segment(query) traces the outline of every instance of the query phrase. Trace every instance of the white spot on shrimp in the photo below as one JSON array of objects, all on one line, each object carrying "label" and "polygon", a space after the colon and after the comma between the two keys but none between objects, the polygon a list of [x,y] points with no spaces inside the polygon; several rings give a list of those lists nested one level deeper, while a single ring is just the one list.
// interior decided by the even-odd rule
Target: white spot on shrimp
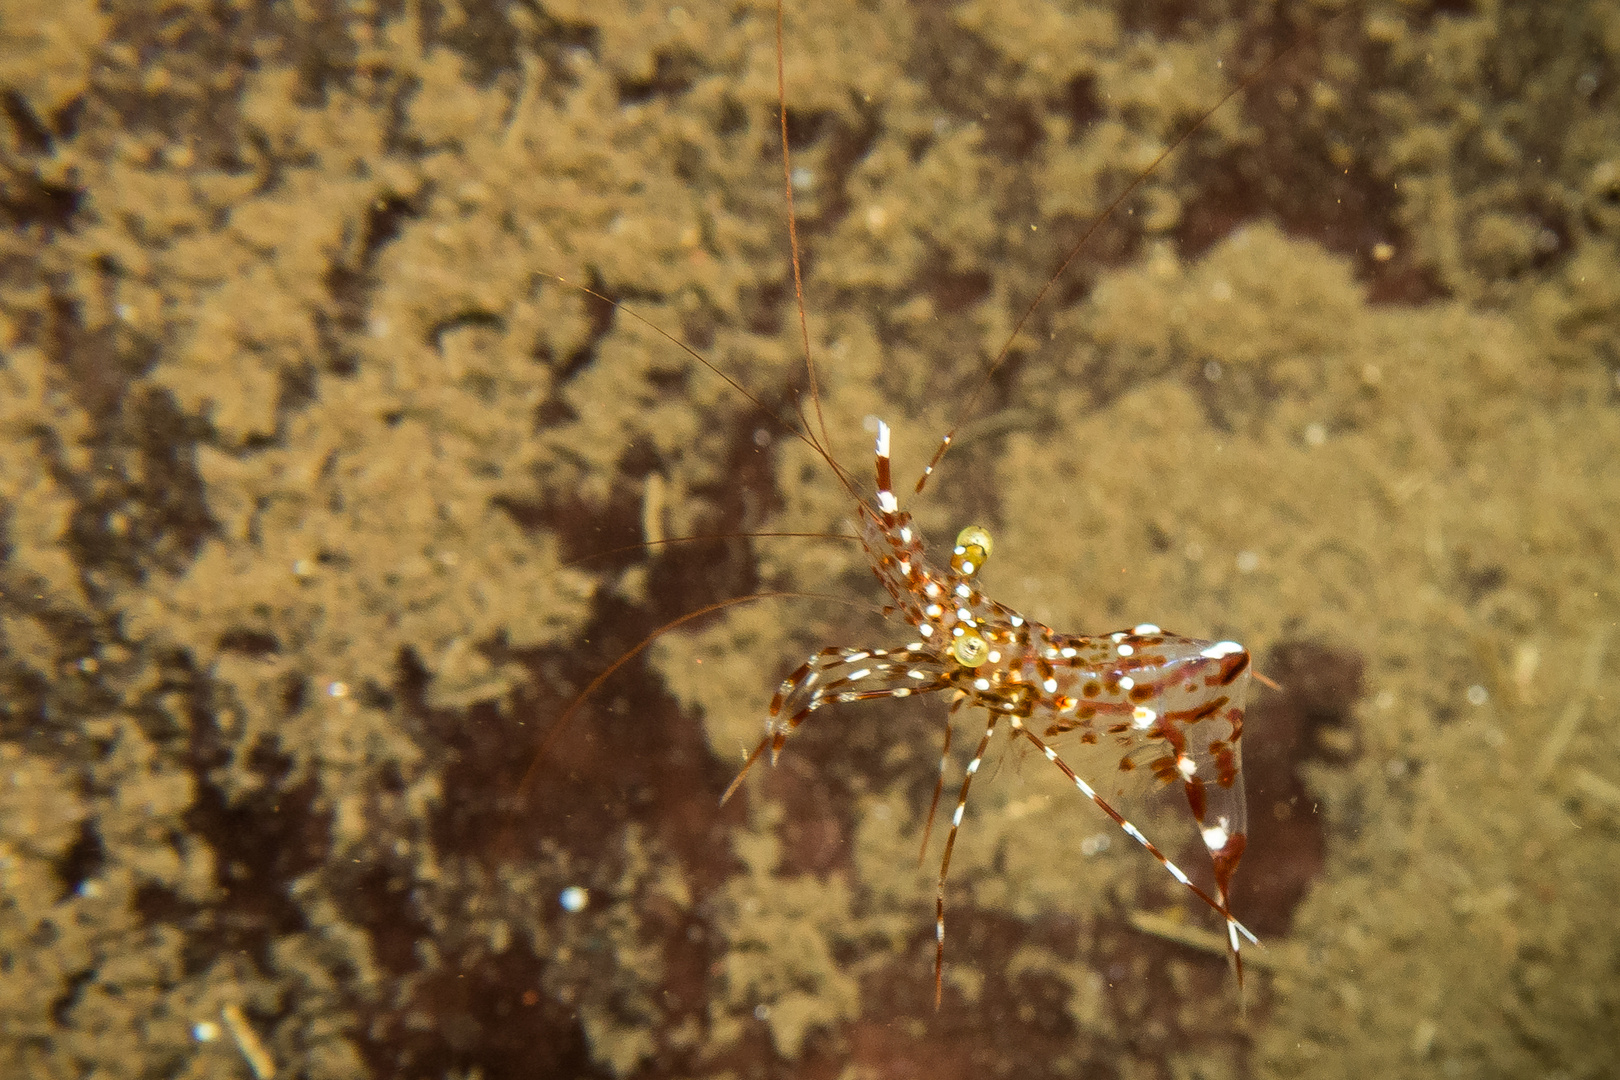
[{"label": "white spot on shrimp", "polygon": [[1155,710],[1142,706],[1138,706],[1133,710],[1132,723],[1138,730],[1150,727],[1158,719]]},{"label": "white spot on shrimp", "polygon": [[851,674],[848,678],[851,681],[856,681],[865,678],[871,674],[871,668],[863,668]]},{"label": "white spot on shrimp", "polygon": [[1209,659],[1218,659],[1244,651],[1242,646],[1235,642],[1229,641],[1221,641],[1210,646],[1201,651],[1200,655]]},{"label": "white spot on shrimp", "polygon": [[887,514],[892,514],[896,512],[898,508],[898,504],[896,498],[892,492],[885,490],[879,490],[876,496],[880,509]]},{"label": "white spot on shrimp", "polygon": [[1121,690],[1129,691],[1135,687],[1135,680],[1129,676],[1121,676],[1118,683]]},{"label": "white spot on shrimp", "polygon": [[952,822],[954,827],[959,827],[962,820],[965,807],[959,803],[953,814]]},{"label": "white spot on shrimp", "polygon": [[855,651],[845,654],[844,659],[849,662],[857,662],[866,658],[872,654],[867,651]]},{"label": "white spot on shrimp", "polygon": [[1070,659],[1074,658],[1077,654],[1077,650],[1072,647],[1065,647],[1060,650],[1060,654],[1063,658]]},{"label": "white spot on shrimp", "polygon": [[1130,656],[1134,654],[1134,647],[1127,643],[1120,643],[1117,647],[1117,653],[1121,656]]},{"label": "white spot on shrimp", "polygon": [[1142,623],[1133,628],[1133,633],[1137,635],[1154,635],[1162,632],[1160,627],[1154,624],[1148,623]]},{"label": "white spot on shrimp", "polygon": [[926,624],[918,626],[918,632],[925,638],[931,637],[934,632],[934,628]]},{"label": "white spot on shrimp", "polygon": [[968,775],[974,775],[978,770],[981,763],[981,759],[976,757],[969,764],[966,771]]},{"label": "white spot on shrimp", "polygon": [[878,456],[886,458],[890,456],[890,429],[886,422],[879,420],[877,426],[876,452]]},{"label": "white spot on shrimp", "polygon": [[578,913],[586,907],[589,901],[589,891],[583,887],[575,885],[566,887],[560,892],[558,900],[561,907],[569,913]]},{"label": "white spot on shrimp", "polygon": [[1182,755],[1177,757],[1176,764],[1178,770],[1185,780],[1189,781],[1193,779],[1197,769],[1196,762],[1188,756]]},{"label": "white spot on shrimp", "polygon": [[963,598],[967,598],[971,596],[971,589],[965,584],[961,584],[956,587],[955,591],[958,596]]},{"label": "white spot on shrimp", "polygon": [[1048,678],[1043,681],[1043,689],[1048,693],[1055,693],[1058,686],[1056,678]]},{"label": "white spot on shrimp", "polygon": [[908,677],[918,680],[923,680],[929,677],[925,671],[917,669],[913,669],[908,672]]},{"label": "white spot on shrimp", "polygon": [[1212,852],[1220,852],[1225,848],[1229,840],[1228,830],[1221,824],[1200,830],[1205,846]]},{"label": "white spot on shrimp", "polygon": [[988,679],[984,678],[979,678],[974,681],[974,688],[980,691],[988,691],[991,685]]},{"label": "white spot on shrimp", "polygon": [[902,527],[900,530],[900,535],[902,542],[908,544],[912,542],[913,536],[912,530],[908,527]]}]

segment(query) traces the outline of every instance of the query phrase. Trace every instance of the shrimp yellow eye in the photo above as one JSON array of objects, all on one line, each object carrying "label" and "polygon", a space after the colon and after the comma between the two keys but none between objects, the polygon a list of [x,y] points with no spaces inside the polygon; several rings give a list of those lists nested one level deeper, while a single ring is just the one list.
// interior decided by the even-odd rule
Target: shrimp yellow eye
[{"label": "shrimp yellow eye", "polygon": [[986,662],[989,652],[989,645],[977,631],[969,629],[959,636],[955,637],[950,647],[950,651],[954,659],[964,667],[975,668]]},{"label": "shrimp yellow eye", "polygon": [[951,562],[954,572],[964,576],[971,576],[979,570],[991,554],[992,544],[990,533],[982,526],[972,525],[963,529],[958,535]]}]

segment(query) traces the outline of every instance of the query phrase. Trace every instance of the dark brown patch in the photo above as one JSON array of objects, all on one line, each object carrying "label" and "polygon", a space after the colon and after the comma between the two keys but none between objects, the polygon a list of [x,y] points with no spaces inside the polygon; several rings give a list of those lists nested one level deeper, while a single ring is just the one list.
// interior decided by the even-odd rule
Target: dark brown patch
[{"label": "dark brown patch", "polygon": [[1341,762],[1344,753],[1327,745],[1324,733],[1353,731],[1353,705],[1362,693],[1363,660],[1357,653],[1316,642],[1294,642],[1278,645],[1265,660],[1264,671],[1284,688],[1280,693],[1262,689],[1250,709],[1248,737],[1244,741],[1243,770],[1249,814],[1249,854],[1235,882],[1233,905],[1248,926],[1264,936],[1285,933],[1293,911],[1324,864],[1325,826],[1303,776],[1303,766],[1312,761]]}]

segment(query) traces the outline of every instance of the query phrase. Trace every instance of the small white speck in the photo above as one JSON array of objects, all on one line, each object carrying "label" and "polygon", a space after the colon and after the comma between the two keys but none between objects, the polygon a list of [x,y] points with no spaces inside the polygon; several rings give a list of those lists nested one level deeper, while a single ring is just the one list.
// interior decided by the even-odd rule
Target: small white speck
[{"label": "small white speck", "polygon": [[1218,852],[1224,849],[1227,844],[1229,837],[1227,830],[1221,824],[1200,830],[1203,840],[1209,850],[1213,852]]},{"label": "small white speck", "polygon": [[768,1019],[770,1013],[770,1009],[768,1005],[761,1003],[754,1008],[754,1015],[757,1020],[764,1021]]},{"label": "small white speck", "polygon": [[1469,686],[1465,693],[1466,699],[1472,706],[1484,706],[1489,700],[1489,692],[1484,686],[1477,684]]},{"label": "small white speck", "polygon": [[1043,681],[1043,689],[1048,693],[1055,693],[1058,686],[1056,678],[1049,678]]},{"label": "small white speck", "polygon": [[1001,662],[1001,653],[997,650],[993,650],[988,653],[987,658],[988,662],[993,664]]},{"label": "small white speck", "polygon": [[1134,647],[1127,643],[1122,643],[1117,646],[1117,651],[1118,655],[1127,657],[1134,654]]},{"label": "small white speck", "polygon": [[349,688],[346,683],[339,681],[334,681],[328,684],[327,692],[330,697],[340,699],[346,697],[349,692]]},{"label": "small white speck", "polygon": [[219,1026],[211,1021],[201,1021],[193,1025],[192,1036],[197,1042],[206,1043],[215,1040],[220,1034]]},{"label": "small white speck", "polygon": [[1065,647],[1059,652],[1062,657],[1071,659],[1077,655],[1077,650],[1071,647]]},{"label": "small white speck", "polygon": [[958,596],[963,598],[967,598],[971,596],[971,589],[965,584],[957,586],[955,591]]},{"label": "small white speck", "polygon": [[990,683],[988,679],[982,678],[977,678],[974,683],[975,689],[982,691],[988,691],[990,688]]},{"label": "small white speck", "polygon": [[1012,615],[1009,620],[1014,629],[1024,625],[1024,619],[1021,617],[1016,615]]},{"label": "small white speck", "polygon": [[1196,773],[1197,767],[1195,761],[1188,756],[1182,755],[1177,758],[1176,763],[1178,770],[1185,780],[1191,780]]},{"label": "small white speck", "polygon": [[570,886],[563,889],[558,898],[560,906],[569,913],[576,913],[582,911],[587,905],[589,901],[589,895],[588,890],[580,886]]},{"label": "small white speck", "polygon": [[919,634],[925,638],[931,637],[934,633],[934,629],[931,625],[923,624],[918,627]]},{"label": "small white speck", "polygon": [[1120,689],[1128,691],[1135,688],[1135,684],[1134,679],[1129,676],[1121,676],[1118,683]]},{"label": "small white speck", "polygon": [[1107,833],[1097,833],[1083,839],[1080,846],[1082,855],[1089,858],[1105,852],[1111,844],[1111,835]]}]

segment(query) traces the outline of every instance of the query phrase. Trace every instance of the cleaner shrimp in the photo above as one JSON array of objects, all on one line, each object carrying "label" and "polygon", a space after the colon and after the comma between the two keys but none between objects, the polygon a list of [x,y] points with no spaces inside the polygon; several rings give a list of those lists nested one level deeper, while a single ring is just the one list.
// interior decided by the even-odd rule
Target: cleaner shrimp
[{"label": "cleaner shrimp", "polygon": [[[1244,978],[1243,945],[1259,943],[1231,909],[1231,886],[1248,842],[1241,753],[1245,706],[1254,674],[1249,652],[1241,644],[1183,636],[1147,622],[1099,634],[1069,634],[1053,629],[984,594],[977,575],[991,555],[992,535],[979,525],[962,529],[945,561],[931,556],[912,514],[902,509],[891,478],[891,426],[878,420],[875,453],[876,492],[868,499],[832,452],[805,306],[782,46],[782,11],[777,5],[778,122],[798,325],[809,401],[790,432],[825,463],[852,500],[860,545],[890,601],[885,613],[901,617],[911,632],[904,646],[822,647],[785,678],[768,706],[764,733],[720,800],[731,800],[762,756],[775,763],[789,738],[812,713],[827,705],[945,693],[953,715],[968,706],[985,709],[985,725],[956,792],[935,885],[934,1007],[942,1002],[946,932],[945,889],[971,786],[998,730],[1041,753],[1062,776],[1224,923],[1225,941],[1240,989]],[[1214,887],[1200,885],[1112,803],[1106,792],[1126,773],[1144,787],[1178,788],[1210,861]],[[1035,295],[959,409],[958,425],[945,435],[914,487],[920,494],[953,442],[962,419],[971,417],[1026,324],[1090,240],[1164,160],[1233,97],[1260,77],[1276,56],[1205,111],[1112,201],[1067,251],[1062,263]],[[782,593],[761,593],[715,604],[665,624],[593,681],[543,738],[536,766],[581,703],[624,663],[671,629],[723,607]],[[680,339],[606,296],[585,288],[684,351],[766,412],[771,411],[746,387]],[[1103,777],[1074,767],[1055,743],[1062,736],[1111,759],[1113,772]],[[951,738],[947,724],[940,771],[923,834],[925,851],[944,791]]]}]

